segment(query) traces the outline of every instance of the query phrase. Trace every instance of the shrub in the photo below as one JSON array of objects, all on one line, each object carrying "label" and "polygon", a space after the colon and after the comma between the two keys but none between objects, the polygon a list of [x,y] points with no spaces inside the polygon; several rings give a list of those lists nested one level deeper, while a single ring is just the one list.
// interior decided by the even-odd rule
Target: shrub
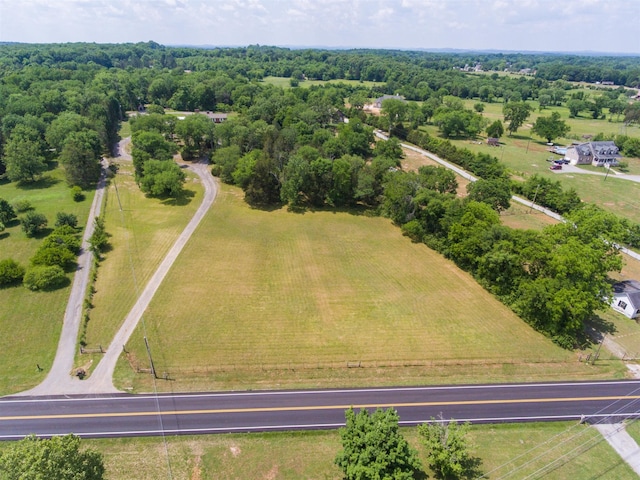
[{"label": "shrub", "polygon": [[77,254],[81,245],[81,241],[76,232],[72,227],[66,225],[57,228],[48,236],[45,239],[39,248],[44,248],[52,246],[63,246],[72,253]]},{"label": "shrub", "polygon": [[22,229],[28,237],[33,237],[39,232],[43,230],[47,225],[47,220],[45,216],[41,214],[34,212],[29,212],[19,220],[22,226]]},{"label": "shrub", "polygon": [[34,291],[41,290],[52,290],[64,286],[67,280],[67,279],[61,266],[34,266],[28,269],[25,274],[23,280],[24,287]]},{"label": "shrub", "polygon": [[14,209],[6,200],[0,198],[0,223],[7,224],[16,217]]},{"label": "shrub", "polygon": [[13,205],[15,211],[19,213],[23,213],[34,209],[30,201],[26,200],[22,200],[20,201],[16,201]]},{"label": "shrub", "polygon": [[104,221],[105,220],[99,217],[94,217],[94,231],[89,240],[90,248],[96,257],[99,257],[101,252],[105,251],[109,244],[108,239],[108,235],[105,229]]},{"label": "shrub", "polygon": [[57,212],[56,216],[56,220],[55,227],[68,226],[75,228],[77,227],[78,220],[76,215],[68,213],[61,212]]},{"label": "shrub", "polygon": [[25,269],[15,261],[12,259],[6,259],[1,261],[0,262],[0,287],[3,287],[19,283],[21,282],[23,278],[25,273]]},{"label": "shrub", "polygon": [[73,186],[71,189],[71,192],[73,200],[77,202],[84,200],[85,196],[82,191],[81,187],[77,186]]},{"label": "shrub", "polygon": [[32,265],[37,265],[52,266],[56,265],[61,267],[66,268],[72,265],[76,259],[75,255],[62,245],[54,245],[52,246],[47,246],[44,248],[39,248],[31,259]]}]

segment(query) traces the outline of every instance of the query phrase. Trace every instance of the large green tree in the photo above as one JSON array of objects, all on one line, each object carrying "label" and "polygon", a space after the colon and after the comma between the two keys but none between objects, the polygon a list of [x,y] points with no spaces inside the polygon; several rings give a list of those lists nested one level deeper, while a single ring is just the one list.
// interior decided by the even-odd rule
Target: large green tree
[{"label": "large green tree", "polygon": [[175,131],[179,138],[183,143],[182,154],[184,159],[190,159],[202,155],[208,150],[212,149],[214,145],[214,122],[204,114],[194,114],[186,117],[177,123]]},{"label": "large green tree", "polygon": [[49,146],[59,152],[61,152],[66,139],[70,134],[90,128],[90,123],[88,119],[75,112],[66,111],[59,114],[51,123],[46,130],[45,138]]},{"label": "large green tree", "polygon": [[54,437],[48,440],[30,436],[0,451],[0,477],[4,480],[42,479],[71,480],[103,480],[105,471],[102,456],[99,452],[89,449],[82,449],[80,438],[72,434],[60,437]]},{"label": "large green tree", "polygon": [[496,138],[500,138],[504,133],[504,128],[502,123],[500,120],[496,120],[493,122],[487,127],[486,132],[489,137]]},{"label": "large green tree", "polygon": [[514,133],[522,126],[529,116],[533,109],[531,105],[524,101],[510,101],[503,106],[503,113],[505,122],[509,122],[507,126],[510,135]]},{"label": "large green tree", "polygon": [[78,132],[74,132],[68,135],[64,141],[61,154],[59,158],[64,167],[68,184],[79,186],[85,190],[95,185],[100,176],[101,168],[100,162],[101,154],[101,148],[100,139],[97,133],[91,130],[86,130]]},{"label": "large green tree", "polygon": [[184,183],[186,179],[185,173],[177,164],[172,161],[152,160],[145,162],[143,169],[143,175],[139,182],[141,190],[148,195],[162,197],[166,196],[171,197],[177,197],[182,193]]},{"label": "large green tree", "polygon": [[13,131],[4,148],[4,162],[6,166],[6,175],[12,181],[17,181],[32,182],[38,179],[41,174],[46,170],[47,166],[43,152],[42,143],[39,139],[39,133],[29,127],[19,125]]},{"label": "large green tree", "polygon": [[510,207],[511,193],[511,185],[510,180],[502,178],[495,178],[486,180],[480,179],[467,185],[467,190],[469,194],[468,199],[485,203],[489,205],[498,212],[506,210]]},{"label": "large green tree", "polygon": [[382,101],[381,114],[385,117],[388,128],[388,134],[390,135],[393,126],[403,121],[407,112],[407,104],[404,100],[392,98],[389,98]]},{"label": "large green tree", "polygon": [[415,450],[411,448],[400,432],[398,424],[399,418],[397,412],[392,408],[387,410],[377,409],[372,415],[365,409],[361,409],[358,414],[351,408],[345,412],[346,426],[340,429],[340,434],[343,450],[337,455],[335,462],[343,471],[345,480],[383,479],[406,480],[414,479],[421,469],[421,465]]},{"label": "large green tree", "polygon": [[478,460],[470,455],[468,442],[466,436],[469,430],[469,424],[467,423],[461,425],[454,421],[437,420],[432,418],[430,423],[426,423],[417,427],[421,440],[427,451],[428,464],[438,479],[446,480],[474,478],[478,475],[477,468]]},{"label": "large green tree", "polygon": [[561,120],[560,114],[557,112],[553,112],[550,117],[538,117],[531,130],[534,133],[547,140],[547,142],[551,142],[556,138],[566,136],[570,129],[569,125],[567,125],[565,121]]},{"label": "large green tree", "polygon": [[176,149],[173,143],[166,140],[161,133],[153,130],[138,130],[132,136],[132,157],[136,178],[142,177],[144,164],[148,159],[163,160],[171,160]]}]

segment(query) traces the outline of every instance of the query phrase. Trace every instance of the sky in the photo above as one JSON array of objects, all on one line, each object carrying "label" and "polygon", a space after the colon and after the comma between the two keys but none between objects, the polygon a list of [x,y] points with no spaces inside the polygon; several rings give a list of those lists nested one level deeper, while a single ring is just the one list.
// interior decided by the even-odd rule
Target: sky
[{"label": "sky", "polygon": [[447,49],[562,52],[604,52],[640,54],[640,0],[0,0],[0,41],[37,43],[78,42],[114,43],[154,41],[164,45],[183,45],[242,46],[258,44],[297,47],[346,47],[400,49]]}]

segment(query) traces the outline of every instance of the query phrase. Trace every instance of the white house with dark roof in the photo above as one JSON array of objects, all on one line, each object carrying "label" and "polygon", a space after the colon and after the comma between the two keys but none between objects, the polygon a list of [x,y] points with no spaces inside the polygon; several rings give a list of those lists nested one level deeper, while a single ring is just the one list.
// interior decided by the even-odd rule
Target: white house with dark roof
[{"label": "white house with dark roof", "polygon": [[613,285],[613,299],[611,305],[613,309],[632,319],[640,317],[640,282],[635,280],[626,280]]},{"label": "white house with dark roof", "polygon": [[617,147],[613,141],[597,141],[595,142],[588,142],[568,147],[565,157],[571,165],[615,166],[618,164],[618,159],[622,158]]},{"label": "white house with dark roof", "polygon": [[215,123],[221,123],[227,120],[228,116],[226,113],[216,113],[209,111],[208,110],[205,114]]}]

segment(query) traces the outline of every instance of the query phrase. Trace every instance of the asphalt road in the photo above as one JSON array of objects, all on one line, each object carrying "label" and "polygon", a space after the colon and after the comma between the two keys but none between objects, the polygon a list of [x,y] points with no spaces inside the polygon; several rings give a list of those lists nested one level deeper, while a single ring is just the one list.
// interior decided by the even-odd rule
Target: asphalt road
[{"label": "asphalt road", "polygon": [[640,381],[595,382],[413,387],[303,391],[261,391],[148,395],[97,395],[50,397],[7,397],[0,399],[0,440],[14,440],[31,433],[45,437],[61,434],[74,433],[83,437],[112,437],[243,432],[337,428],[344,424],[344,411],[351,406],[357,408],[396,407],[403,425],[422,423],[433,417],[483,423],[571,420],[612,423],[621,419],[640,416]]}]

